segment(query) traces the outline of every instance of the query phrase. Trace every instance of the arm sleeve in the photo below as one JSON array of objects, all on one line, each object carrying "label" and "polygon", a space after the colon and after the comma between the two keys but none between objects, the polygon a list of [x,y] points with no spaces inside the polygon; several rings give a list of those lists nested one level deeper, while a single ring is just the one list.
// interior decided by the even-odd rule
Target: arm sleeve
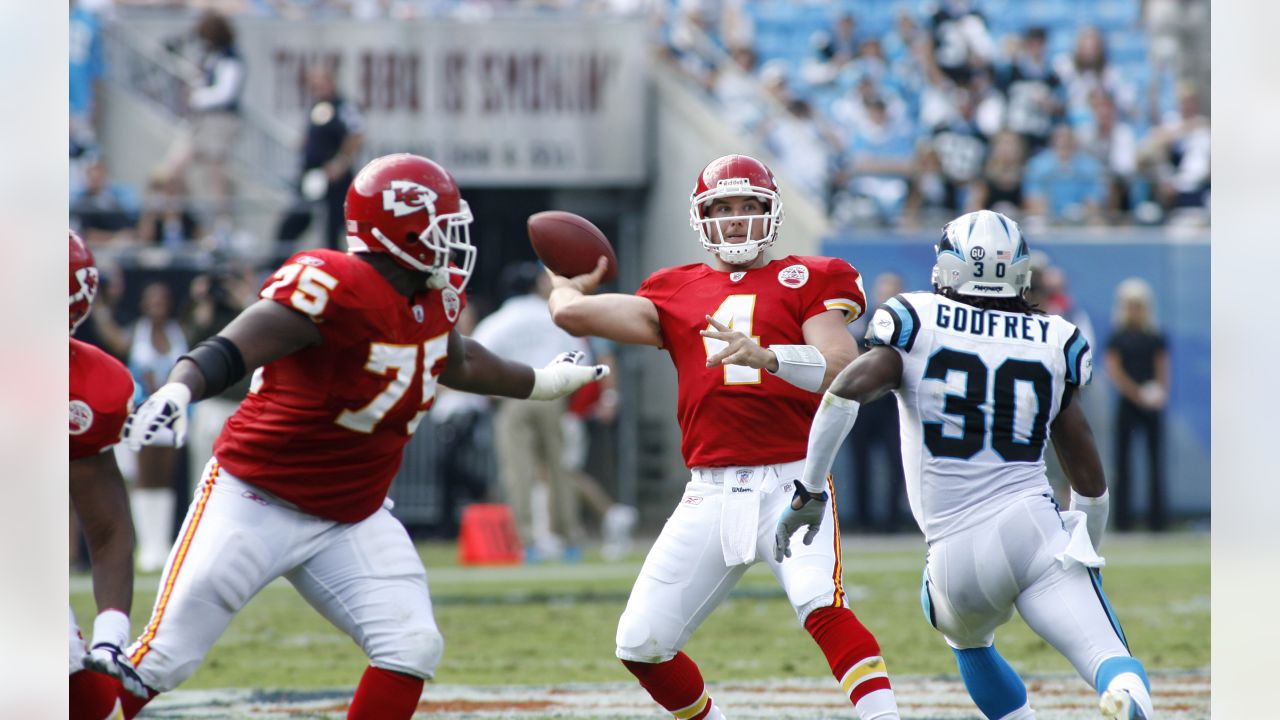
[{"label": "arm sleeve", "polygon": [[1081,386],[1089,383],[1092,376],[1093,364],[1092,351],[1089,344],[1079,329],[1073,326],[1069,326],[1072,331],[1063,346],[1063,350],[1066,369],[1065,379],[1068,384],[1076,386]]},{"label": "arm sleeve", "polygon": [[866,339],[869,345],[883,345],[895,348],[903,352],[910,352],[919,333],[921,325],[917,311],[909,301],[901,295],[897,295],[878,307],[868,325]]},{"label": "arm sleeve", "polygon": [[851,264],[843,260],[831,258],[815,274],[816,283],[801,322],[828,310],[840,310],[844,315],[846,323],[851,323],[858,319],[866,309],[866,300],[861,275]]}]

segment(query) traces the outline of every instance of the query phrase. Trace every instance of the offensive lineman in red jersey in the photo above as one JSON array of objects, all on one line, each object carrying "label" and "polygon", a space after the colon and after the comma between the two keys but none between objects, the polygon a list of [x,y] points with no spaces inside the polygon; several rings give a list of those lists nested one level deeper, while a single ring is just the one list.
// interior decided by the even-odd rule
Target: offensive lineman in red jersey
[{"label": "offensive lineman in red jersey", "polygon": [[[119,441],[124,423],[131,409],[134,386],[132,375],[119,361],[94,346],[71,338],[69,352],[69,416],[70,498],[86,538],[92,563],[93,587],[98,613],[94,623],[92,646],[87,651],[73,613],[69,612],[69,674],[70,718],[96,720],[117,716],[120,710],[116,687],[107,676],[115,676],[129,691],[140,694],[146,692],[123,651],[130,637],[129,614],[132,600],[134,535],[130,509],[124,482],[111,449]],[[80,237],[72,231],[69,235],[69,328],[72,333],[90,312],[99,282],[92,254]]]},{"label": "offensive lineman in red jersey", "polygon": [[[577,365],[578,354],[567,353],[542,370],[503,360],[455,330],[476,251],[468,236],[472,215],[447,170],[425,158],[401,153],[372,160],[354,179],[345,199],[349,253],[318,249],[297,253],[267,280],[257,301],[213,338],[198,345],[174,366],[167,382],[129,419],[124,436],[131,447],[155,443],[168,427],[181,443],[189,401],[214,395],[257,367],[250,393],[222,431],[165,570],[151,620],[129,653],[139,675],[153,693],[171,690],[192,674],[238,610],[260,589],[279,576],[287,578],[311,605],[359,644],[370,660],[349,710],[348,718],[391,720],[411,717],[444,648],[434,620],[425,570],[403,526],[389,512],[388,488],[401,462],[403,448],[434,401],[436,383],[469,392],[533,399],[560,398],[607,373],[607,367]],[[130,717],[141,706],[125,701]]]},{"label": "offensive lineman in red jersey", "polygon": [[[617,629],[617,655],[657,702],[680,719],[722,718],[721,711],[706,692],[697,665],[681,650],[695,629],[729,593],[748,566],[763,557],[784,588],[800,620],[825,653],[834,674],[863,720],[897,720],[896,702],[876,640],[848,608],[841,584],[839,535],[833,502],[830,522],[824,523],[829,487],[806,488],[799,482],[807,447],[807,428],[822,391],[858,351],[845,326],[864,312],[865,300],[859,275],[847,262],[830,258],[790,256],[771,261],[765,251],[775,240],[784,214],[772,172],[754,158],[734,154],[712,161],[700,174],[691,199],[691,221],[713,261],[660,270],[649,277],[636,294],[592,295],[606,268],[603,258],[594,272],[572,278],[554,277],[550,304],[556,323],[570,332],[667,349],[679,378],[678,411],[684,457],[692,479],[645,561]],[[785,548],[774,538],[808,525],[803,547]]]}]

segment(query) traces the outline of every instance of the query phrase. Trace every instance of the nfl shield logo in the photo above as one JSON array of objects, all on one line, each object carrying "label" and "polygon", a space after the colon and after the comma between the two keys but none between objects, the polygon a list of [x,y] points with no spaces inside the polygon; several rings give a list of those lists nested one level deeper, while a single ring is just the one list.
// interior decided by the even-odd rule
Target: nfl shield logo
[{"label": "nfl shield logo", "polygon": [[736,478],[739,485],[748,485],[751,479],[752,471],[748,468],[739,468],[736,472]]}]

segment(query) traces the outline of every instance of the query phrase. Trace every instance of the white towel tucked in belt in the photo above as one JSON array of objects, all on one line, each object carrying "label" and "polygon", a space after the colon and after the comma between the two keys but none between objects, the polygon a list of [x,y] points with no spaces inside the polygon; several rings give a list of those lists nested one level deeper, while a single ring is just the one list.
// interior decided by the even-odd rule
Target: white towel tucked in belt
[{"label": "white towel tucked in belt", "polygon": [[760,503],[767,466],[749,467],[724,467],[720,539],[726,566],[755,562]]},{"label": "white towel tucked in belt", "polygon": [[1105,559],[1098,555],[1094,549],[1086,527],[1086,516],[1083,512],[1075,511],[1062,511],[1060,514],[1065,528],[1071,536],[1065,549],[1054,556],[1067,569],[1074,563],[1090,568],[1102,568],[1105,564]]}]

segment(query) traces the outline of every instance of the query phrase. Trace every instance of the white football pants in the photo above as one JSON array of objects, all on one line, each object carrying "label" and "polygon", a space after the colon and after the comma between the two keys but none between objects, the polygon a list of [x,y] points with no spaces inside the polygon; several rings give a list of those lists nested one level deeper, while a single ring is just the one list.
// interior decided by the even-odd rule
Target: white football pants
[{"label": "white football pants", "polygon": [[425,570],[404,526],[388,512],[389,503],[361,522],[347,524],[312,516],[231,475],[213,460],[209,461],[178,538],[168,558],[149,624],[128,652],[145,684],[161,693],[175,688],[194,672],[235,615],[257,592],[278,577],[285,577],[316,610],[357,642],[375,667],[430,679],[444,647],[434,619]]},{"label": "white football pants", "polygon": [[[666,662],[682,649],[694,631],[729,594],[750,564],[726,565],[720,537],[724,482],[733,483],[738,468],[695,469],[682,497],[647,556],[619,622],[616,654],[619,659],[650,663]],[[792,536],[792,556],[779,563],[774,560],[774,533],[780,513],[789,501],[805,463],[801,461],[750,469],[754,472],[763,471],[764,478],[756,496],[760,502],[755,538],[756,562],[766,562],[784,589],[802,624],[814,608],[846,605],[841,578],[839,534],[834,500],[811,546],[802,544],[803,531]]]},{"label": "white football pants", "polygon": [[1044,495],[1018,499],[991,521],[934,542],[928,549],[923,598],[926,614],[952,647],[962,649],[991,646],[996,628],[1011,619],[1015,606],[1029,627],[1065,656],[1092,687],[1098,666],[1107,658],[1129,655],[1120,626],[1102,590],[1100,574],[1080,564],[1055,558],[1066,549],[1069,538],[1053,501]]}]

